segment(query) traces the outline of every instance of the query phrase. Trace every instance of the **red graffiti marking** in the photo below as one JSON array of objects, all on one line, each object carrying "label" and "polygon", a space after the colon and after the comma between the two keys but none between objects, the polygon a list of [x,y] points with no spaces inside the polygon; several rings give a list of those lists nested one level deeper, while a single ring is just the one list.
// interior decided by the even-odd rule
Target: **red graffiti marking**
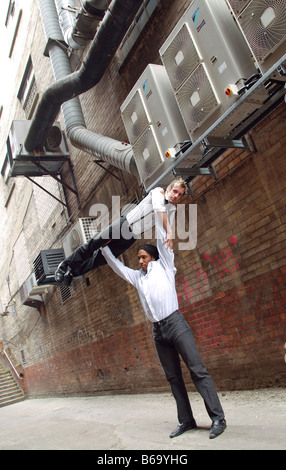
[{"label": "red graffiti marking", "polygon": [[193,295],[199,292],[201,299],[199,300],[203,300],[204,290],[207,280],[207,274],[203,270],[203,269],[195,265],[189,264],[199,271],[196,274],[196,280],[195,284],[193,288],[191,288],[186,277],[180,278],[178,280],[178,287],[177,292],[179,305],[184,301],[189,301],[188,305],[182,308],[182,310],[189,308],[193,303],[192,299]]},{"label": "red graffiti marking", "polygon": [[[222,343],[223,339],[222,330],[219,321],[216,317],[216,314],[210,315],[205,311],[203,315],[202,315],[194,310],[191,317],[192,319],[194,329],[201,345],[208,346],[216,346]],[[195,277],[196,281],[193,288],[190,287],[188,280],[186,276],[178,280],[178,287],[177,292],[180,312],[188,311],[190,308],[195,309],[195,302],[193,298],[194,295],[199,293],[199,300],[204,300],[203,299],[205,286],[207,281],[207,275],[202,268],[191,264],[195,270],[197,270]],[[181,305],[186,303],[186,306]],[[195,300],[198,300],[197,296]]]},{"label": "red graffiti marking", "polygon": [[[186,276],[178,279],[178,283],[177,292],[180,311],[183,312],[191,308],[193,309],[192,317],[199,341],[206,346],[213,345],[221,345],[223,342],[223,337],[221,325],[216,313],[210,314],[204,310],[203,314],[199,313],[195,310],[195,303],[199,301],[203,301],[205,291],[205,287],[208,280],[208,274],[200,267],[190,263],[190,264],[195,272],[195,280],[192,287],[190,285]],[[206,253],[205,258],[215,265],[218,271],[221,280],[224,274],[228,274],[232,276],[239,266],[232,252],[231,247],[222,250],[212,258]],[[237,243],[237,239],[233,235],[230,239],[231,244],[234,245]]]},{"label": "red graffiti marking", "polygon": [[[232,276],[234,271],[236,271],[239,267],[239,266],[232,252],[230,247],[227,248],[222,250],[221,250],[220,254],[215,255],[213,259],[211,259],[210,255],[206,254],[205,258],[210,260],[216,267],[219,273],[220,277],[221,280],[223,276],[223,275],[228,273]],[[230,240],[234,245],[237,241],[235,237],[231,237]]]}]

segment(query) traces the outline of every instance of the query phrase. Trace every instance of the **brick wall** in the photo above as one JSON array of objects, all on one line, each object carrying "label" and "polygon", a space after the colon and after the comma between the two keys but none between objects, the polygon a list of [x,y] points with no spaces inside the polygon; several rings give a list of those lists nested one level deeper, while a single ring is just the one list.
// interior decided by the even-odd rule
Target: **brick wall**
[{"label": "brick wall", "polygon": [[[179,251],[176,246],[177,286],[180,308],[191,326],[201,354],[219,390],[285,385],[285,305],[286,293],[285,206],[286,166],[284,157],[286,108],[284,103],[250,133],[253,151],[227,150],[215,163],[218,179],[207,176],[198,177],[193,181],[194,197],[187,200],[198,207],[198,241],[193,251]],[[145,318],[135,289],[116,276],[106,265],[80,279],[76,279],[71,289],[71,297],[63,301],[58,287],[50,288],[45,296],[45,305],[40,311],[20,304],[19,292],[15,292],[17,316],[1,318],[1,326],[5,341],[9,341],[14,355],[19,361],[24,358],[24,369],[26,389],[29,396],[111,393],[130,393],[169,390],[153,345],[151,324]],[[158,50],[189,2],[168,2],[161,3],[127,61],[122,65],[118,57],[112,62],[100,84],[80,97],[88,128],[98,133],[122,140],[126,137],[118,108],[148,62],[159,63]],[[39,224],[34,192],[27,208],[23,227],[31,262],[39,249],[60,246],[62,234],[78,217],[89,214],[90,207],[96,202],[110,203],[112,194],[120,195],[124,203],[140,193],[137,179],[113,169],[120,181],[109,175],[95,164],[92,156],[70,147],[72,164],[82,204],[79,208],[77,199],[68,191],[67,196],[70,209],[73,216],[67,224],[67,212],[61,207],[56,210],[43,227]],[[50,69],[49,62],[33,42],[31,51],[37,78]],[[139,242],[124,255],[125,264],[137,269],[135,252]],[[34,20],[33,36],[44,46],[41,22]],[[67,182],[71,183],[69,169],[63,174]],[[18,183],[14,194],[20,197],[21,188]],[[11,204],[9,215],[12,221],[13,213]],[[184,369],[185,378],[191,383],[187,373]]]},{"label": "brick wall", "polygon": [[[194,183],[195,197],[189,201],[198,205],[198,242],[195,250],[176,253],[178,298],[181,310],[190,324],[202,356],[218,388],[227,389],[250,388],[285,384],[285,351],[286,289],[285,210],[282,198],[286,188],[284,152],[285,136],[278,130],[285,117],[284,104],[251,133],[257,150],[249,153],[245,151],[228,151],[217,161],[218,181],[206,176],[197,178]],[[145,318],[135,289],[119,278],[106,266],[88,274],[90,286],[81,280],[76,280],[73,296],[63,306],[55,308],[55,303],[48,304],[46,313],[34,332],[38,348],[43,334],[43,343],[49,341],[49,351],[41,351],[42,361],[25,368],[27,387],[31,394],[61,394],[158,391],[168,389],[154,350],[151,325]],[[125,261],[130,267],[137,268],[134,246],[125,255]],[[278,143],[274,155],[270,144],[274,132]],[[191,382],[185,370],[186,380]]]}]

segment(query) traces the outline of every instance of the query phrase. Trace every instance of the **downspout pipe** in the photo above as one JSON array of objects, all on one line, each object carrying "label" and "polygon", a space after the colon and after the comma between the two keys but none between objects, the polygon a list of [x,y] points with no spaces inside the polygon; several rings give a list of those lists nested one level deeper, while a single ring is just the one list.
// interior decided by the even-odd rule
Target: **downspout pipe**
[{"label": "downspout pipe", "polygon": [[[36,111],[25,142],[26,149],[31,152],[41,148],[46,139],[50,127],[55,120],[61,106],[66,102],[89,90],[97,84],[104,74],[129,27],[136,13],[144,0],[113,0],[98,29],[97,33],[92,42],[82,65],[78,71],[59,79],[48,88],[43,94]],[[39,0],[39,4],[43,5],[47,1]],[[81,142],[81,148],[85,148],[84,142]],[[119,142],[115,141],[115,145],[119,145]],[[79,132],[83,133],[82,127]],[[123,150],[119,148],[119,153]],[[128,151],[130,154],[130,147]]]}]

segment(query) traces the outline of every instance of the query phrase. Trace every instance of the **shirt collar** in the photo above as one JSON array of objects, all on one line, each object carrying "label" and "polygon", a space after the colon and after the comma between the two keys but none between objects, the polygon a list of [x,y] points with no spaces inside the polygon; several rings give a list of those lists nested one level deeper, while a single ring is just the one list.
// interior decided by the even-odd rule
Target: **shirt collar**
[{"label": "shirt collar", "polygon": [[159,260],[153,260],[155,261],[150,261],[147,267],[147,272],[145,271],[141,268],[140,267],[139,271],[143,276],[145,276],[152,270],[154,263],[155,263]]}]

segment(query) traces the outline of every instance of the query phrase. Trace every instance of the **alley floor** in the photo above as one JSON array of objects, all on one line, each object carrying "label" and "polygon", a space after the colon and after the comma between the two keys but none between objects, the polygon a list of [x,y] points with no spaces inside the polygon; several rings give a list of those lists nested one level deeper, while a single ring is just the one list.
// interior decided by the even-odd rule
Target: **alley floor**
[{"label": "alley floor", "polygon": [[189,394],[198,428],[173,439],[169,439],[169,434],[177,425],[175,402],[170,393],[130,395],[121,395],[27,399],[22,402],[0,408],[0,450],[98,450],[97,456],[105,455],[103,451],[111,451],[113,456],[119,451],[137,450],[139,455],[148,450],[164,451],[164,456],[175,451],[185,452],[188,456],[192,450],[286,450],[286,390],[281,388],[259,390],[218,392],[226,415],[227,427],[224,433],[215,439],[209,440],[210,421],[200,395],[195,392]]}]

